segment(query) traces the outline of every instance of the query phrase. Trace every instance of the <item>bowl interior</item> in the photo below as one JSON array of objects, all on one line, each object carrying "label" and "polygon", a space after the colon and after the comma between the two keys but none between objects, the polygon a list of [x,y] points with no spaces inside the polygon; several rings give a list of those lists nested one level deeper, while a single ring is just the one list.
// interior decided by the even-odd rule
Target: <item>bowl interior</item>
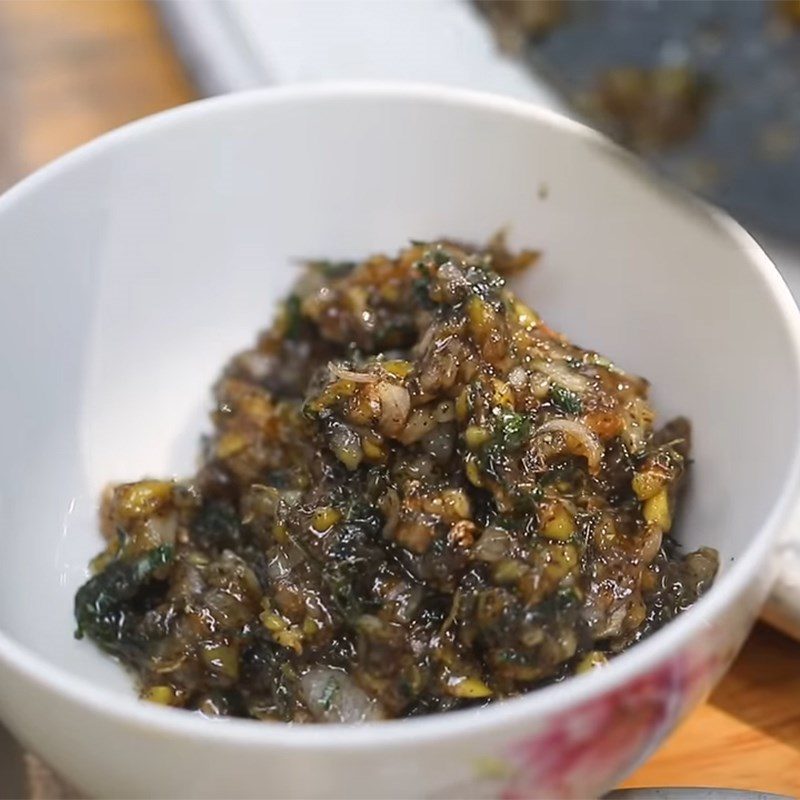
[{"label": "bowl interior", "polygon": [[236,97],[125,131],[49,170],[0,202],[0,250],[3,254],[0,353],[6,378],[0,386],[0,423],[6,455],[0,464],[0,630],[74,674],[130,692],[130,680],[115,664],[73,637],[72,598],[101,542],[95,521],[98,492],[107,481],[190,472],[209,404],[209,388],[229,353],[247,344],[268,320],[303,257],[360,257],[374,251],[393,251],[409,239],[445,235],[480,242],[506,226],[511,244],[541,248],[544,258],[516,287],[553,326],[653,381],[652,395],[664,421],[678,412],[690,416],[695,430],[693,481],[678,535],[688,549],[704,544],[719,548],[723,567],[744,556],[778,496],[796,444],[798,409],[796,365],[786,326],[767,282],[739,241],[701,209],[652,184],[614,150],[565,123],[491,103],[441,101],[432,94],[364,92]]}]

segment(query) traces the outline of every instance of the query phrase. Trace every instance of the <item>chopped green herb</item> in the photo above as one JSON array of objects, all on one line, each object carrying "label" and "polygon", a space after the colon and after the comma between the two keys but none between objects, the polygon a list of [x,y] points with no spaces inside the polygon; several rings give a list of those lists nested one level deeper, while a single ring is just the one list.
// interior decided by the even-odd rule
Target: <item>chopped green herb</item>
[{"label": "chopped green herb", "polygon": [[295,294],[291,294],[285,301],[285,306],[287,318],[286,327],[286,338],[291,339],[297,339],[301,333],[303,321],[301,309],[301,301],[299,296]]},{"label": "chopped green herb", "polygon": [[354,269],[357,263],[349,261],[315,260],[309,263],[311,267],[320,271],[325,277],[334,278],[342,277]]},{"label": "chopped green herb", "polygon": [[325,684],[321,697],[320,702],[324,710],[328,711],[333,703],[340,689],[339,681],[334,677],[330,677]]},{"label": "chopped green herb", "polygon": [[415,298],[423,307],[427,307],[431,306],[431,302],[429,292],[429,282],[427,278],[421,278],[414,281],[412,288]]},{"label": "chopped green herb", "polygon": [[428,264],[422,261],[416,263],[416,269],[425,280],[430,280],[431,276],[431,270]]},{"label": "chopped green herb", "polygon": [[139,646],[134,636],[132,617],[128,612],[137,597],[147,590],[157,570],[170,562],[172,558],[172,547],[163,545],[132,561],[117,560],[110,563],[104,570],[88,580],[78,591],[75,598],[76,639],[88,635],[108,651],[116,654],[135,649]]},{"label": "chopped green herb", "polygon": [[558,409],[564,413],[576,415],[581,413],[582,407],[581,399],[576,393],[561,386],[553,386],[550,391],[550,397],[552,402]]},{"label": "chopped green herb", "polygon": [[531,421],[529,417],[520,413],[508,411],[503,411],[497,422],[496,433],[496,440],[503,445],[504,449],[511,450],[515,450],[521,447],[527,440],[530,435],[531,429]]},{"label": "chopped green herb", "polygon": [[432,251],[432,257],[437,266],[441,266],[451,260],[451,255],[445,250],[438,246],[436,249]]}]

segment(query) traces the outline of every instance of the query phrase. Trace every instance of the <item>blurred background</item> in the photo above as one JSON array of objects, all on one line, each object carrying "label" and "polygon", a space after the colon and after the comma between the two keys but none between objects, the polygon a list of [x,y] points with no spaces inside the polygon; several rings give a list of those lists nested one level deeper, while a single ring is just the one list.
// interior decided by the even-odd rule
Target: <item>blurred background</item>
[{"label": "blurred background", "polygon": [[[143,116],[205,96],[254,87],[333,79],[387,79],[428,81],[497,92],[543,104],[596,126],[642,156],[650,168],[732,212],[766,246],[794,291],[800,297],[800,0],[290,0],[5,0],[0,3],[0,189],[4,189],[48,161],[102,133]],[[800,795],[800,716],[790,698],[800,698],[800,645],[763,625],[756,630],[736,665],[711,698],[631,781],[630,785],[685,784],[730,786]],[[25,796],[25,768],[13,743],[0,731],[0,798]],[[36,797],[57,797],[60,790],[40,776]]]},{"label": "blurred background", "polygon": [[191,100],[198,96],[159,23],[155,8],[146,2],[89,0],[12,0],[0,3],[0,184],[4,188],[47,161],[108,130],[145,115]]},{"label": "blurred background", "polygon": [[427,81],[498,92],[546,105],[597,127],[642,156],[651,168],[728,210],[756,235],[778,264],[797,297],[800,292],[800,44],[800,0],[150,0],[2,0],[0,8],[0,188],[4,188],[42,163],[122,123],[200,97],[259,86],[337,79],[385,79]]},{"label": "blurred background", "polygon": [[123,0],[8,1],[0,3],[0,110],[5,123],[0,130],[0,184],[5,185],[67,149],[121,123],[194,98],[258,86],[336,79],[392,79],[436,82],[504,93],[547,105],[598,127],[643,156],[650,166],[728,210],[757,232],[791,242],[799,240],[800,202],[800,0],[383,0],[157,0],[148,4]]}]

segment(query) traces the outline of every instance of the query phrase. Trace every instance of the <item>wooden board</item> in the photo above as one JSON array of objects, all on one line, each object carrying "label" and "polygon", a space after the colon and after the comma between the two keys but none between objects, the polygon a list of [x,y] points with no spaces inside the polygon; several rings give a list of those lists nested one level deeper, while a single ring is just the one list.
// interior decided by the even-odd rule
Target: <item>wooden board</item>
[{"label": "wooden board", "polygon": [[[0,4],[0,185],[4,186],[52,158],[101,133],[133,119],[190,100],[194,94],[150,5],[126,0],[61,1],[9,0]],[[626,782],[626,786],[723,786],[800,796],[800,645],[761,625],[753,634],[734,667],[706,704],[696,710],[651,760]]]},{"label": "wooden board", "polygon": [[731,670],[712,694],[708,702],[696,710],[650,760],[626,782],[625,786],[720,786],[785,794],[800,798],[800,644],[764,625],[758,625]]},{"label": "wooden board", "polygon": [[0,3],[0,182],[4,186],[49,160],[106,131],[143,116],[195,99],[193,92],[151,8],[146,3],[123,0],[66,0],[60,1],[10,0]]}]

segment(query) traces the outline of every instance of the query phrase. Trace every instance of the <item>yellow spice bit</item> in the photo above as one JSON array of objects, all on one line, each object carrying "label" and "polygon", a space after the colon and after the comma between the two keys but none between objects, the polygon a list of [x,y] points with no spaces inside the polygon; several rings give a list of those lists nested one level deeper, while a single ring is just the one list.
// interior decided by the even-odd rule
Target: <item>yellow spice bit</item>
[{"label": "yellow spice bit", "polygon": [[573,518],[569,511],[561,505],[557,505],[546,520],[542,529],[542,534],[549,538],[561,541],[569,540],[575,534],[575,526]]},{"label": "yellow spice bit", "polygon": [[467,314],[470,330],[473,336],[479,341],[483,341],[491,331],[494,325],[495,317],[494,309],[485,301],[474,294],[469,300],[467,304]]},{"label": "yellow spice bit", "polygon": [[645,520],[650,523],[656,525],[663,531],[668,531],[671,526],[671,515],[667,491],[665,488],[660,490],[657,494],[645,501],[643,505],[643,515]]},{"label": "yellow spice bit", "polygon": [[279,616],[271,611],[264,611],[259,616],[262,623],[269,631],[274,632],[280,631],[287,628],[287,623]]},{"label": "yellow spice bit", "polygon": [[260,425],[264,424],[273,417],[274,407],[272,400],[265,396],[254,394],[245,397],[238,401],[237,408],[241,413],[251,421]]},{"label": "yellow spice bit", "polygon": [[353,398],[348,405],[347,417],[350,422],[359,425],[368,425],[380,410],[374,407],[372,399],[367,392],[362,392]]},{"label": "yellow spice bit", "polygon": [[544,570],[545,574],[550,581],[557,583],[569,575],[578,563],[578,554],[574,545],[568,544],[555,544],[548,547],[549,562]]},{"label": "yellow spice bit", "polygon": [[275,322],[275,330],[281,336],[285,336],[289,329],[290,319],[284,304],[282,304],[280,308],[276,311]]},{"label": "yellow spice bit", "polygon": [[157,685],[148,688],[142,695],[142,699],[154,703],[162,705],[172,705],[175,700],[175,694],[172,688],[166,685]]},{"label": "yellow spice bit", "polygon": [[496,564],[491,575],[495,581],[502,584],[512,583],[520,579],[526,573],[526,567],[521,562],[511,559],[503,559]]},{"label": "yellow spice bit", "polygon": [[207,667],[232,679],[237,679],[239,671],[238,654],[234,648],[229,646],[220,645],[218,646],[212,646],[202,651],[202,658]]},{"label": "yellow spice bit", "polygon": [[280,645],[291,649],[298,654],[302,654],[302,635],[297,629],[287,629],[273,633],[273,639]]},{"label": "yellow spice bit", "polygon": [[631,630],[636,630],[645,620],[647,613],[646,605],[640,600],[634,600],[631,604],[626,615],[625,624],[626,629]]},{"label": "yellow spice bit", "polygon": [[473,460],[466,461],[465,471],[467,478],[470,482],[470,483],[479,488],[483,486],[483,481],[477,463]]},{"label": "yellow spice bit", "polygon": [[228,458],[244,450],[248,445],[248,440],[244,435],[236,432],[229,432],[221,435],[216,444],[215,449],[217,457],[224,459]]},{"label": "yellow spice bit", "polygon": [[308,407],[312,412],[319,412],[345,397],[349,397],[354,394],[356,386],[355,382],[343,379],[334,382],[325,387],[317,396],[315,399],[309,402]]},{"label": "yellow spice bit", "polygon": [[520,325],[526,328],[535,326],[540,322],[540,318],[538,314],[518,299],[514,300],[514,311],[517,317],[517,320]]},{"label": "yellow spice bit", "polygon": [[606,664],[608,660],[606,656],[601,651],[591,651],[582,657],[576,669],[577,674],[583,674]]},{"label": "yellow spice bit", "polygon": [[598,520],[593,529],[591,535],[591,540],[595,547],[602,551],[613,547],[617,537],[616,527],[613,518],[608,515],[604,515]]},{"label": "yellow spice bit", "polygon": [[341,512],[334,507],[319,507],[313,514],[311,524],[313,529],[318,533],[324,533],[329,530],[341,520],[342,516]]},{"label": "yellow spice bit", "polygon": [[458,395],[455,405],[455,412],[457,420],[462,423],[465,422],[471,409],[471,391],[469,386],[465,386]]},{"label": "yellow spice bit", "polygon": [[458,677],[449,679],[446,689],[447,693],[454,697],[466,699],[474,699],[488,697],[492,695],[492,691],[484,682],[477,678],[471,677]]},{"label": "yellow spice bit", "polygon": [[465,435],[465,441],[470,450],[476,450],[491,438],[491,433],[484,428],[475,425],[471,425],[466,428]]},{"label": "yellow spice bit", "polygon": [[576,547],[571,544],[558,544],[549,546],[549,552],[552,562],[563,568],[567,572],[577,565],[578,561],[578,553]]},{"label": "yellow spice bit", "polygon": [[389,282],[382,285],[380,293],[383,299],[390,303],[396,303],[399,298],[399,288],[397,284],[393,282]]},{"label": "yellow spice bit", "polygon": [[191,551],[186,556],[187,561],[194,566],[203,567],[207,566],[210,562],[210,558],[206,555],[198,551]]},{"label": "yellow spice bit", "polygon": [[311,617],[306,617],[303,623],[302,630],[304,636],[311,637],[315,635],[319,630],[319,625],[315,619]]},{"label": "yellow spice bit", "polygon": [[499,406],[514,409],[514,395],[510,386],[505,382],[497,378],[492,378],[493,390],[493,404]]},{"label": "yellow spice bit", "polygon": [[326,406],[326,390],[322,390],[324,391],[314,399],[308,401],[304,408],[307,411],[315,414],[321,412]]},{"label": "yellow spice bit", "polygon": [[336,455],[349,471],[355,471],[361,462],[361,451],[357,450],[343,450],[336,452]]},{"label": "yellow spice bit", "polygon": [[386,453],[382,444],[379,440],[368,434],[369,435],[364,436],[362,443],[362,448],[366,457],[372,461],[375,461],[381,463],[386,459]]},{"label": "yellow spice bit", "polygon": [[535,371],[531,373],[530,380],[530,384],[533,395],[539,400],[543,400],[550,394],[551,386],[549,378],[541,372]]},{"label": "yellow spice bit", "polygon": [[279,523],[274,525],[272,529],[272,534],[274,538],[277,543],[285,543],[288,538],[288,533],[286,527]]},{"label": "yellow spice bit", "polygon": [[383,361],[383,369],[390,374],[400,378],[404,378],[413,371],[413,364],[407,360],[397,359]]},{"label": "yellow spice bit", "polygon": [[90,571],[95,575],[103,571],[114,559],[119,549],[119,540],[114,538],[110,543],[108,548],[93,558],[90,562]]},{"label": "yellow spice bit", "polygon": [[641,588],[643,592],[648,592],[652,591],[656,588],[658,579],[657,575],[651,568],[643,572],[641,580]]},{"label": "yellow spice bit", "polygon": [[471,515],[471,504],[468,496],[465,491],[458,489],[447,489],[442,492],[441,497],[444,510],[448,517],[458,519],[468,519]]},{"label": "yellow spice bit", "polygon": [[632,482],[632,487],[634,492],[640,500],[645,501],[656,495],[665,485],[665,479],[662,474],[654,471],[635,473]]},{"label": "yellow spice bit", "polygon": [[117,488],[120,510],[129,515],[149,515],[169,502],[172,497],[173,485],[170,481],[148,480],[121,486]]},{"label": "yellow spice bit", "polygon": [[361,441],[357,434],[355,434],[355,441],[350,441],[342,445],[334,445],[333,448],[334,455],[340,460],[349,471],[355,471],[363,459],[364,452],[361,446]]},{"label": "yellow spice bit", "polygon": [[368,292],[366,288],[360,285],[356,285],[351,287],[346,291],[345,296],[352,311],[357,315],[359,315],[366,310],[368,298]]}]

